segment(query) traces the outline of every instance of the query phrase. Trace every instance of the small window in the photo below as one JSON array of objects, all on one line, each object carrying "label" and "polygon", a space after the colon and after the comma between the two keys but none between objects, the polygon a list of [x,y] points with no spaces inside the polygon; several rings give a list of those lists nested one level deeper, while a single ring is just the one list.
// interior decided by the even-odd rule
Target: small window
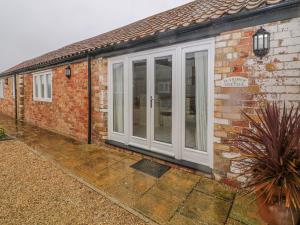
[{"label": "small window", "polygon": [[4,98],[4,81],[2,78],[0,81],[0,98]]},{"label": "small window", "polygon": [[36,74],[33,75],[33,99],[36,101],[52,101],[52,72],[50,71],[46,71],[48,72],[44,72]]}]

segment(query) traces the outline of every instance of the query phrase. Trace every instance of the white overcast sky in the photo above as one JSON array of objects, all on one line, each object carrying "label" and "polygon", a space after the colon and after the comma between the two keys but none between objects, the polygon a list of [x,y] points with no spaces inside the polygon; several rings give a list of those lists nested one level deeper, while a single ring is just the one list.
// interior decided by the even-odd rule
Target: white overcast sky
[{"label": "white overcast sky", "polygon": [[0,0],[0,72],[23,61],[32,58],[74,42],[88,38],[119,27],[154,14],[160,12],[173,8],[191,1],[192,0]]}]

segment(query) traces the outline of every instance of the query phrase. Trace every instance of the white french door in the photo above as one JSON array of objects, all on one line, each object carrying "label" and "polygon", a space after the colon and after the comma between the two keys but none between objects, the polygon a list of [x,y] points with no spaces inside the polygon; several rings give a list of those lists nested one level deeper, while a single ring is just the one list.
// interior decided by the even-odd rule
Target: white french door
[{"label": "white french door", "polygon": [[142,56],[140,57],[134,57],[129,60],[129,115],[130,117],[128,121],[129,123],[129,145],[131,145],[147,149],[150,147],[150,125],[150,104],[149,100],[150,96],[150,84],[149,80],[150,72],[150,64],[149,57]]},{"label": "white french door", "polygon": [[213,133],[212,127],[213,101],[213,60],[214,57],[210,45],[204,44],[203,45],[189,46],[182,49],[181,54],[181,64],[182,66],[181,75],[182,105],[181,109],[182,119],[182,145],[181,147],[182,159],[199,164],[209,165],[210,161],[209,148],[212,148],[211,144]]},{"label": "white french door", "polygon": [[176,91],[174,87],[176,86],[174,77],[176,73],[175,55],[175,51],[168,51],[166,52],[162,52],[155,54],[151,57],[151,67],[150,88],[151,92],[150,101],[150,149],[154,151],[169,155],[173,155],[174,157],[173,141],[175,138],[176,132],[174,129],[174,118],[175,110],[173,102],[175,101],[173,93]]},{"label": "white french door", "polygon": [[109,59],[109,94],[108,129],[109,139],[133,146],[156,152],[182,160],[205,165],[212,167],[213,163],[212,157],[213,147],[213,108],[214,104],[213,97],[214,80],[213,76],[214,64],[214,39],[192,42],[127,55]]},{"label": "white french door", "polygon": [[129,125],[129,144],[138,147],[140,147],[161,153],[174,156],[173,143],[174,138],[173,123],[174,123],[173,114],[174,108],[172,103],[174,100],[173,93],[175,68],[174,64],[175,52],[173,50],[145,56],[133,57],[129,59],[129,112],[130,116]]}]

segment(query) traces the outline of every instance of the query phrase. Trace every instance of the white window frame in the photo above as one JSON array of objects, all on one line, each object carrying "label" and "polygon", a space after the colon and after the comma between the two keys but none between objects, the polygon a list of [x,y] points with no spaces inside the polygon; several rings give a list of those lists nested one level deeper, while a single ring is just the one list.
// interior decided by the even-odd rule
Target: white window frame
[{"label": "white window frame", "polygon": [[[33,74],[32,78],[33,92],[33,100],[36,101],[48,102],[52,102],[53,94],[53,84],[52,80],[53,76],[52,70],[46,70],[48,71],[44,71],[38,72]],[[44,97],[41,97],[41,85],[39,81],[38,96],[37,94],[38,97],[36,97],[36,90],[35,79],[36,77],[40,78],[37,80],[40,80],[41,75],[42,76],[44,76],[45,82],[44,93]],[[46,82],[46,75],[50,75],[51,91],[51,96],[49,99],[47,96],[48,86]]]},{"label": "white window frame", "polygon": [[[186,49],[192,50],[200,50],[198,49],[208,50],[209,54],[208,63],[209,63],[208,72],[208,104],[207,145],[207,152],[198,152],[198,158],[196,162],[192,159],[188,159],[183,155],[184,141],[184,132],[175,132],[173,139],[173,156],[177,159],[182,159],[190,161],[213,168],[213,136],[214,116],[213,112],[214,102],[214,65],[215,43],[214,37],[202,40],[189,42],[143,51],[111,58],[108,59],[108,139],[124,143],[128,145],[133,145],[130,141],[131,136],[130,129],[131,119],[128,112],[131,110],[129,106],[130,101],[128,93],[132,88],[129,77],[131,76],[130,65],[133,59],[139,58],[149,60],[149,55],[170,51],[175,51],[174,64],[174,73],[173,86],[179,91],[173,92],[173,98],[177,100],[173,102],[173,109],[175,121],[179,121],[172,125],[172,126],[175,131],[181,131],[184,127],[184,118],[183,120],[184,109],[183,100],[184,96],[181,96],[184,87],[182,87],[183,83],[182,80],[184,76],[183,65],[183,55]],[[112,73],[112,65],[119,62],[124,63],[124,103],[126,108],[124,110],[124,134],[117,134],[113,132],[112,127],[113,122],[112,113],[112,79],[111,81]],[[148,63],[146,67],[150,67]]]},{"label": "white window frame", "polygon": [[123,65],[123,74],[124,96],[124,119],[123,123],[124,128],[124,132],[122,133],[115,132],[113,129],[113,120],[111,117],[108,122],[109,136],[108,138],[111,140],[119,140],[120,142],[127,143],[128,137],[127,138],[128,130],[128,124],[127,120],[128,116],[128,72],[128,66],[127,61],[122,58],[118,58],[118,57],[111,60],[110,59],[109,72],[108,81],[110,93],[108,97],[108,102],[109,100],[110,104],[108,111],[109,111],[109,115],[113,115],[113,103],[112,105],[113,99],[113,65],[122,63]]},{"label": "white window frame", "polygon": [[0,95],[0,99],[4,99],[4,79],[0,79],[0,90],[1,88]]},{"label": "white window frame", "polygon": [[181,107],[181,123],[182,130],[181,149],[182,158],[188,161],[205,165],[209,166],[213,169],[213,141],[214,133],[213,135],[214,125],[214,62],[215,52],[214,41],[205,43],[204,41],[201,45],[188,45],[184,46],[181,50],[181,72],[182,76],[181,79],[182,101],[182,105],[185,106],[185,95],[186,91],[185,72],[185,57],[186,53],[191,53],[201,51],[208,51],[208,63],[207,86],[207,103],[208,101],[207,110],[207,141],[206,146],[207,152],[197,150],[189,148],[185,146],[185,107]]}]

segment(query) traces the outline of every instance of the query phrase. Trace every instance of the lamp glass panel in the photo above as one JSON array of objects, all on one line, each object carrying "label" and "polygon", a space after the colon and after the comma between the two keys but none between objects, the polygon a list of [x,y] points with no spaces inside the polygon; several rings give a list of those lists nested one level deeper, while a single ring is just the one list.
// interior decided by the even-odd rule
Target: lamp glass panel
[{"label": "lamp glass panel", "polygon": [[265,34],[264,37],[264,46],[265,48],[269,48],[269,43],[268,45],[269,41],[268,43],[269,38],[268,40],[268,34]]},{"label": "lamp glass panel", "polygon": [[254,37],[254,49],[256,50],[258,47],[258,39],[256,35]]},{"label": "lamp glass panel", "polygon": [[259,34],[258,37],[258,48],[259,50],[263,49],[263,45],[264,43],[263,38],[264,40],[264,35],[263,34]]}]

